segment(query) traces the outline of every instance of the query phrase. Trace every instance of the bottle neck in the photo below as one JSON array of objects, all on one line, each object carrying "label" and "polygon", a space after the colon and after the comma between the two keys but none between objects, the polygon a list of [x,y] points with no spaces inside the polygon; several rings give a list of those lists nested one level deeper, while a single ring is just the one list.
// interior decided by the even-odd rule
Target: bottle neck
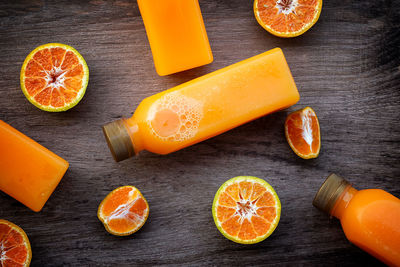
[{"label": "bottle neck", "polygon": [[123,120],[128,131],[132,143],[134,148],[135,154],[137,154],[144,149],[144,145],[142,140],[141,135],[140,129],[138,124],[136,121],[134,116],[130,117],[132,118],[125,119],[125,117]]},{"label": "bottle neck", "polygon": [[333,216],[339,219],[341,219],[350,202],[354,196],[358,191],[350,185],[348,185],[341,195],[340,195],[330,213]]}]

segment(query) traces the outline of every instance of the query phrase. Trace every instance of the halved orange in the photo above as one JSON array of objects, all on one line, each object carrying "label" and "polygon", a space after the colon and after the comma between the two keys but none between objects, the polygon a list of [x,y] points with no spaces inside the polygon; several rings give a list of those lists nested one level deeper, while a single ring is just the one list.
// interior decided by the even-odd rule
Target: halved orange
[{"label": "halved orange", "polygon": [[235,242],[243,244],[252,244],[257,243],[265,239],[272,234],[279,222],[281,210],[281,203],[274,189],[264,180],[250,176],[238,176],[227,181],[220,187],[215,196],[212,208],[212,212],[215,224],[221,233],[227,238]]},{"label": "halved orange", "polygon": [[20,267],[29,266],[31,261],[32,253],[30,243],[28,238],[25,232],[18,226],[6,220],[0,219],[0,266],[5,267]]},{"label": "halved orange", "polygon": [[254,14],[259,24],[266,30],[274,35],[281,37],[295,37],[302,34],[308,30],[318,21],[322,7],[322,0],[254,0]]},{"label": "halved orange", "polygon": [[67,45],[56,43],[49,43],[38,47],[31,52],[26,58],[21,69],[20,80],[22,90],[27,99],[35,106],[43,110],[53,112],[65,111],[75,106],[81,100],[85,93],[89,78],[89,70],[83,57],[72,47]]},{"label": "halved orange", "polygon": [[319,155],[321,143],[320,131],[319,122],[316,114],[311,107],[306,107],[306,108],[296,111],[288,115],[285,124],[285,132],[286,138],[290,146],[295,153],[300,157],[304,159],[316,158]]},{"label": "halved orange", "polygon": [[107,231],[113,235],[124,236],[133,234],[141,228],[147,220],[149,213],[149,206],[146,200],[138,189],[133,186],[122,186],[109,193],[99,206],[97,215],[99,219],[104,225]]}]

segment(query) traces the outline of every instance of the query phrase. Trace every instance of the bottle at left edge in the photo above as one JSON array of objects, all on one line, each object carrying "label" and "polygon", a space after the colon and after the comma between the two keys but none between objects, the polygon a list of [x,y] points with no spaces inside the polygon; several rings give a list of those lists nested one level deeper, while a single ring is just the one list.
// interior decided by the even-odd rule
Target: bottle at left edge
[{"label": "bottle at left edge", "polygon": [[61,180],[69,166],[68,162],[36,142],[1,120],[0,121],[0,190],[11,196],[34,211],[40,211]]}]

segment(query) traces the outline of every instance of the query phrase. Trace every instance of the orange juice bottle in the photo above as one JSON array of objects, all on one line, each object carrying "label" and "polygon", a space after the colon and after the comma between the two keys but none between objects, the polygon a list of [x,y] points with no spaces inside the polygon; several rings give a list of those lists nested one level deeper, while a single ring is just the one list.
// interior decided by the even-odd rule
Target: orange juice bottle
[{"label": "orange juice bottle", "polygon": [[147,98],[142,101],[131,118],[118,120],[104,126],[103,130],[108,144],[115,159],[119,161],[134,155],[145,149],[154,153],[167,154],[199,142],[219,134],[254,119],[295,104],[299,99],[299,94],[281,49],[276,48],[175,87]]},{"label": "orange juice bottle", "polygon": [[36,212],[40,211],[60,181],[69,166],[68,162],[31,139],[4,122],[0,119],[0,190],[3,191]]},{"label": "orange juice bottle", "polygon": [[340,220],[345,234],[349,241],[390,266],[400,266],[400,199],[380,189],[368,189],[359,191],[352,187],[350,183],[337,175],[332,174],[325,181],[316,195],[313,204],[317,208],[330,214]]},{"label": "orange juice bottle", "polygon": [[143,19],[150,45],[157,73],[162,76],[178,72],[200,66],[211,63],[213,58],[199,5],[198,0],[138,0],[139,9]]}]

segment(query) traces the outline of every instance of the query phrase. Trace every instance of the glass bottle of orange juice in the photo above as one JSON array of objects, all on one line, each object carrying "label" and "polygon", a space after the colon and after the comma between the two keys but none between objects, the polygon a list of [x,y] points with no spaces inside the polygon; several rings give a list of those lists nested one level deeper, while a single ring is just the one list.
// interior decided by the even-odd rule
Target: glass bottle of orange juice
[{"label": "glass bottle of orange juice", "polygon": [[116,161],[122,160],[132,156],[144,149],[159,154],[167,154],[199,142],[219,134],[254,119],[295,104],[299,99],[299,94],[281,49],[277,48],[219,70],[144,99],[140,104],[131,118],[117,120],[102,127],[110,149]]},{"label": "glass bottle of orange juice", "polygon": [[202,16],[198,0],[137,0],[141,15],[145,26],[151,49],[156,70],[159,75],[163,76],[211,63],[213,58]]},{"label": "glass bottle of orange juice", "polygon": [[344,179],[332,173],[322,185],[315,197],[313,205],[319,209],[326,212],[340,220],[344,232],[349,241],[390,266],[400,266],[400,199],[380,189],[367,189],[359,191],[352,187],[350,183]]}]

